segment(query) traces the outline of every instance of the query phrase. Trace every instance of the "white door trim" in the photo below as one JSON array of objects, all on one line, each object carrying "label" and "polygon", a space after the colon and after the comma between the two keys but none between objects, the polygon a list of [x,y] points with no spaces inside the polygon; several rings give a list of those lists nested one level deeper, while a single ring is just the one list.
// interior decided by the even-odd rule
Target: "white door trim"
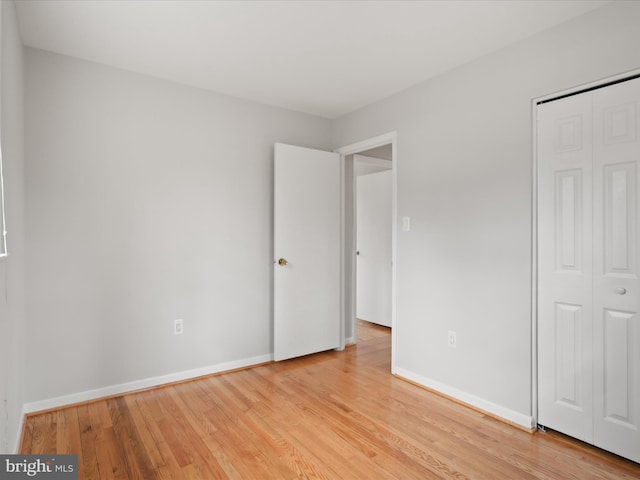
[{"label": "white door trim", "polygon": [[532,167],[531,220],[532,250],[531,259],[532,263],[531,270],[531,371],[530,375],[532,400],[531,398],[531,428],[536,428],[538,424],[538,316],[537,308],[538,300],[538,226],[537,191],[538,186],[537,171],[538,167],[537,154],[537,105],[541,99],[532,99],[531,103],[532,139]]},{"label": "white door trim", "polygon": [[538,314],[537,310],[538,294],[538,274],[537,270],[538,262],[538,220],[537,197],[538,180],[537,176],[538,164],[537,140],[538,136],[537,127],[537,105],[540,103],[579,93],[593,89],[600,88],[612,83],[623,81],[640,75],[640,69],[636,69],[625,72],[538,97],[531,99],[532,141],[532,203],[531,208],[532,216],[531,295],[531,353],[532,359],[531,363],[532,421],[532,427],[536,428],[538,419]]},{"label": "white door trim", "polygon": [[[392,144],[392,256],[391,305],[392,344],[391,373],[396,374],[396,276],[397,254],[397,176],[398,166],[397,143],[397,132],[393,131],[333,150],[340,154],[342,159],[343,183],[342,199],[343,213],[346,205],[345,200],[346,183],[345,167],[345,157],[388,144]],[[348,260],[355,272],[355,251],[351,252],[343,251],[347,248],[344,244],[344,233],[343,234],[343,250],[342,257],[343,261],[342,274],[343,282],[342,311],[346,308],[347,298],[355,299],[355,281],[348,285],[344,284],[346,263]],[[352,311],[350,315],[355,332],[355,302],[352,302]],[[346,321],[343,317],[342,331],[344,344]],[[348,228],[354,229],[355,225],[343,225],[343,232]],[[351,190],[355,191],[356,176],[352,176],[353,185]],[[343,221],[346,219],[343,214]]]}]

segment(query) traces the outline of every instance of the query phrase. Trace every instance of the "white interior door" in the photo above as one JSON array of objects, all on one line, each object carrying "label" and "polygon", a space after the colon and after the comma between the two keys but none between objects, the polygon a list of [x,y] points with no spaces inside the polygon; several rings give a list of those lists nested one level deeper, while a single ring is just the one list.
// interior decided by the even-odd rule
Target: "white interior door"
[{"label": "white interior door", "polygon": [[538,236],[538,342],[539,348],[538,361],[539,423],[585,441],[593,442],[592,419],[593,415],[592,382],[592,321],[592,207],[591,98],[587,95],[578,95],[538,106]]},{"label": "white interior door", "polygon": [[638,225],[638,194],[640,150],[640,80],[636,79],[538,106],[538,279],[538,359],[539,423],[636,461],[640,461],[640,327],[638,315],[640,304]]},{"label": "white interior door", "polygon": [[640,169],[640,78],[604,88],[593,92],[594,132],[593,139],[594,173],[593,178],[594,200],[594,272],[594,427],[594,444],[640,463],[640,317],[640,289],[639,270],[640,250],[638,240],[638,189]]},{"label": "white interior door", "polygon": [[357,274],[356,312],[357,318],[389,327],[391,326],[391,279],[392,273],[391,252],[392,202],[392,170],[388,170],[357,176],[356,200],[357,211],[356,219],[357,227]]},{"label": "white interior door", "polygon": [[274,357],[276,361],[340,347],[341,341],[341,185],[340,156],[334,153],[276,143],[274,170]]}]

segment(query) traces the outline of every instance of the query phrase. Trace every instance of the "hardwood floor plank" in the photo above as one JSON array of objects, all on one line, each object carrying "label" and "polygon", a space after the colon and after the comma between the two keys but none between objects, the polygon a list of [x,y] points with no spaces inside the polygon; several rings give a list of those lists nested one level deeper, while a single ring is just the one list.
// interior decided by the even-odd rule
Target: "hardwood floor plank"
[{"label": "hardwood floor plank", "polygon": [[101,479],[114,479],[123,478],[126,474],[124,464],[117,446],[117,441],[107,406],[106,402],[97,402],[86,405],[91,419],[93,432],[95,436],[94,445],[97,467]]},{"label": "hardwood floor plank", "polygon": [[56,422],[57,416],[56,412],[49,412],[34,418],[33,434],[32,441],[32,450],[35,454],[46,453],[56,453],[56,430],[57,426]]},{"label": "hardwood floor plank", "polygon": [[163,420],[166,416],[159,401],[156,394],[159,391],[154,391],[152,395],[137,395],[136,401],[145,421],[145,423],[162,457],[164,465],[158,468],[158,477],[180,479],[182,474],[181,468],[176,458],[174,451],[164,437],[159,422]]},{"label": "hardwood floor plank", "polygon": [[77,411],[74,409],[64,409],[57,412],[56,444],[54,448],[54,453],[65,454],[78,454],[78,466],[82,465],[81,445],[80,430]]},{"label": "hardwood floor plank", "polygon": [[79,453],[80,479],[164,479],[283,479],[398,479],[577,480],[623,480],[640,478],[640,465],[554,432],[526,432],[390,375],[390,329],[358,321],[360,343],[341,352],[332,351],[130,394],[27,417],[21,444],[22,453]]},{"label": "hardwood floor plank", "polygon": [[[283,402],[274,400],[274,389],[270,388],[266,397],[253,387],[248,387],[254,389],[258,399],[255,405],[247,412],[247,417],[251,420],[255,433],[259,437],[256,442],[270,445],[288,470],[284,471],[282,478],[317,478],[317,468],[314,463],[309,461],[292,442],[284,437],[282,431],[286,431],[290,425],[286,414],[280,413],[284,410],[288,411]],[[246,380],[260,378],[259,375],[251,377],[255,373],[248,371]]]},{"label": "hardwood floor plank", "polygon": [[55,424],[56,422],[55,434],[56,438],[55,443],[52,447],[54,451],[57,451],[62,454],[71,452],[70,447],[71,438],[70,437],[70,429],[74,427],[68,424],[67,418],[64,410],[54,412]]},{"label": "hardwood floor plank", "polygon": [[155,478],[155,468],[145,448],[140,435],[131,416],[131,412],[125,397],[119,397],[107,400],[114,432],[119,446],[127,475],[130,479],[151,480]]},{"label": "hardwood floor plank", "polygon": [[[277,471],[282,469],[283,465],[277,451],[276,443],[262,441],[256,436],[252,428],[253,422],[242,414],[247,411],[246,403],[231,390],[223,377],[216,377],[212,388],[205,390],[214,408],[209,411],[208,416],[211,422],[215,422],[218,427],[218,437],[227,451],[228,445],[234,445],[234,452],[242,461],[233,463],[243,476],[249,476],[257,478],[269,477],[271,469]],[[260,448],[256,445],[260,443]],[[267,460],[271,458],[271,463]]]},{"label": "hardwood floor plank", "polygon": [[[376,423],[373,419],[361,416],[358,422],[353,422],[354,411],[346,404],[323,392],[315,392],[310,388],[296,391],[296,398],[301,398],[302,403],[297,406],[304,412],[306,423],[311,423],[314,429],[325,432],[322,437],[344,440],[333,445],[332,451],[340,451],[349,450],[353,453],[347,461],[353,468],[355,460],[368,459],[376,459],[375,463],[380,464],[394,456],[396,461],[401,459],[405,461],[402,449],[404,445],[399,447],[391,442],[376,428],[370,428]],[[405,472],[400,478],[412,478],[411,473]],[[398,470],[403,470],[401,462],[397,462]],[[354,455],[357,451],[362,455]]]},{"label": "hardwood floor plank", "polygon": [[164,465],[163,459],[154,438],[149,431],[141,410],[138,405],[137,399],[139,395],[133,395],[125,398],[126,403],[129,410],[133,425],[140,439],[141,444],[146,452],[150,464],[154,470],[155,470]]},{"label": "hardwood floor plank", "polygon": [[20,440],[20,444],[19,451],[25,454],[30,454],[32,450],[33,435],[34,421],[31,415],[26,416],[23,427],[22,436]]},{"label": "hardwood floor plank", "polygon": [[103,428],[103,438],[95,443],[95,453],[99,472],[101,479],[114,479],[127,478],[126,468],[118,446],[118,440],[112,426]]},{"label": "hardwood floor plank", "polygon": [[[386,419],[383,425],[392,425],[392,428],[385,427],[381,434],[385,438],[400,445],[404,449],[411,449],[413,445],[428,445],[428,453],[423,450],[413,452],[415,456],[422,459],[430,467],[440,473],[444,472],[448,479],[464,476],[452,466],[456,457],[450,452],[457,452],[462,447],[470,445],[475,448],[475,443],[463,434],[457,433],[467,427],[463,424],[458,423],[455,430],[445,428],[426,416],[416,417],[406,405],[400,407],[396,405],[380,405],[378,399],[362,399],[360,411],[369,412],[381,411],[379,409],[395,409],[402,413]],[[487,463],[485,470],[489,472],[495,469],[499,472],[508,472],[509,464],[502,464],[501,459],[493,456],[490,449],[469,451],[465,450],[465,456],[474,458],[473,462],[477,464]],[[355,412],[354,419],[357,423],[365,423],[368,419]],[[413,424],[424,424],[423,428],[408,428]],[[464,413],[472,413],[477,417],[481,416],[475,412],[470,410]],[[425,411],[429,411],[428,405],[425,405]],[[486,457],[490,457],[490,462],[486,462]],[[371,428],[381,428],[376,425]],[[412,432],[410,435],[404,432]],[[369,403],[373,404],[369,408]]]},{"label": "hardwood floor plank", "polygon": [[224,470],[218,463],[215,457],[209,447],[215,450],[220,449],[220,445],[211,436],[207,434],[206,429],[201,428],[201,424],[195,419],[189,407],[177,393],[175,388],[167,388],[162,392],[166,396],[159,398],[162,404],[168,406],[171,413],[174,424],[174,429],[179,429],[182,438],[184,442],[192,447],[189,456],[191,465],[195,467],[197,471],[208,479],[225,479],[227,476]]},{"label": "hardwood floor plank", "polygon": [[[80,431],[81,449],[79,453],[78,465],[80,476],[88,480],[100,480],[100,476],[97,459],[96,450],[96,439],[95,428],[92,424],[92,418],[89,412],[89,405],[82,405],[77,407],[78,423]],[[97,423],[100,421],[95,419]]]}]

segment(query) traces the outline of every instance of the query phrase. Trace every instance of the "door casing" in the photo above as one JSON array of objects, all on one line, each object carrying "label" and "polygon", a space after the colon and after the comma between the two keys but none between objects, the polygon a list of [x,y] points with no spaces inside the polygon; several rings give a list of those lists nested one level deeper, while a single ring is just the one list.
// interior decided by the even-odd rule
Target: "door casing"
[{"label": "door casing", "polygon": [[[342,277],[344,288],[342,298],[342,313],[343,321],[342,330],[344,344],[347,322],[350,322],[351,330],[354,334],[351,340],[355,341],[356,317],[356,279],[355,275],[356,267],[356,247],[354,242],[356,233],[355,212],[347,212],[347,207],[355,208],[355,187],[356,177],[353,171],[353,161],[348,162],[347,157],[367,150],[385,145],[392,144],[392,249],[391,308],[391,336],[392,340],[391,353],[391,373],[396,374],[396,291],[397,239],[397,170],[398,166],[397,143],[397,133],[394,131],[336,149],[335,152],[341,154],[343,173],[342,199],[343,211],[342,258]],[[348,277],[350,281],[346,281]]]}]

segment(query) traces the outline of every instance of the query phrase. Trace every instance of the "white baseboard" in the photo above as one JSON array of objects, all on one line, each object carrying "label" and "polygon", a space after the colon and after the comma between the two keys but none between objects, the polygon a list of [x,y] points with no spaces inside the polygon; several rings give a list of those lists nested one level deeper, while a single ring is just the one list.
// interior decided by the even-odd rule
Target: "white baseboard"
[{"label": "white baseboard", "polygon": [[345,345],[351,345],[355,344],[355,337],[353,336],[345,339]]},{"label": "white baseboard", "polygon": [[16,434],[16,438],[14,444],[13,451],[14,455],[19,453],[20,445],[22,437],[23,429],[26,416],[26,412],[23,406],[18,427]]},{"label": "white baseboard", "polygon": [[27,403],[23,406],[23,420],[25,414],[62,407],[68,405],[85,402],[144,389],[222,372],[251,366],[273,361],[273,354],[268,354],[261,356],[238,360],[176,373],[119,384],[43,400]]},{"label": "white baseboard", "polygon": [[460,401],[466,404],[517,425],[527,429],[534,428],[534,420],[532,416],[525,415],[489,401],[447,385],[421,376],[401,368],[396,368],[396,375]]}]

